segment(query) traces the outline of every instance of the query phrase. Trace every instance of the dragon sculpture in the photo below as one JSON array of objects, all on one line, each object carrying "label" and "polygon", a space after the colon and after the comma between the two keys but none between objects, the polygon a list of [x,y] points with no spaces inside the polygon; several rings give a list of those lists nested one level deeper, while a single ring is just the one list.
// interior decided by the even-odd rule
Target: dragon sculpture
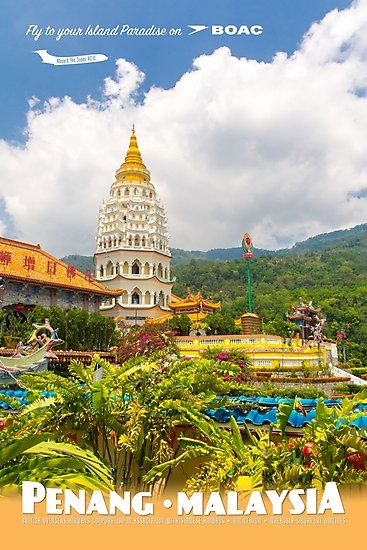
[{"label": "dragon sculpture", "polygon": [[47,318],[43,324],[33,324],[34,330],[26,344],[19,342],[15,351],[11,357],[0,356],[0,386],[18,384],[18,377],[26,372],[35,371],[41,372],[47,370],[48,362],[50,358],[58,358],[52,351],[52,348],[64,342],[58,337],[58,329],[52,328]]}]

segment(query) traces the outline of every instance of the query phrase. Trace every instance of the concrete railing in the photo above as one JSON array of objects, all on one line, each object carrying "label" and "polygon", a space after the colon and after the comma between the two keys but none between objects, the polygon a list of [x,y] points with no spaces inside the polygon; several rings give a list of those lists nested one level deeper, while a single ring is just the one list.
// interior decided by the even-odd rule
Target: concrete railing
[{"label": "concrete railing", "polygon": [[331,371],[335,376],[342,377],[349,377],[350,381],[351,382],[357,385],[361,385],[362,386],[367,385],[367,381],[360,378],[350,373],[349,372],[334,366],[335,367],[331,367]]},{"label": "concrete railing", "polygon": [[301,340],[297,339],[287,339],[285,340],[281,337],[273,335],[267,335],[262,334],[258,335],[226,335],[194,336],[185,336],[177,337],[177,342],[179,346],[190,346],[194,345],[207,346],[211,346],[215,345],[220,346],[244,346],[249,347],[253,346],[260,347],[263,345],[294,348],[298,349],[304,347]]}]

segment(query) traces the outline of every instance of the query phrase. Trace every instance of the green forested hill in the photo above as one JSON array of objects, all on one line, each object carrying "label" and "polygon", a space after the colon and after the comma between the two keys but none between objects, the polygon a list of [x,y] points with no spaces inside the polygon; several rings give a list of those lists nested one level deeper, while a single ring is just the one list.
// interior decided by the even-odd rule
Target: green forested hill
[{"label": "green forested hill", "polygon": [[74,266],[79,270],[84,273],[89,269],[92,271],[94,270],[93,256],[86,256],[74,254],[72,255],[68,255],[64,257],[61,258],[62,261],[67,262],[66,263]]},{"label": "green forested hill", "polygon": [[[305,300],[313,300],[314,304],[321,307],[328,320],[328,335],[334,338],[337,330],[343,327],[346,322],[351,323],[350,335],[353,340],[367,342],[367,233],[355,243],[341,243],[329,250],[296,254],[288,253],[255,257],[252,263],[253,285],[255,308],[267,322],[284,317],[285,313],[290,310],[290,306],[297,303],[300,296]],[[177,282],[173,291],[182,296],[189,290],[201,290],[205,295],[222,300],[224,312],[237,316],[243,312],[246,306],[246,264],[244,260],[238,260],[222,263],[210,261],[192,260],[189,264],[176,267],[175,272]]]},{"label": "green forested hill", "polygon": [[361,224],[349,229],[335,231],[318,235],[297,243],[292,247],[286,250],[291,253],[305,252],[314,250],[319,250],[318,251],[332,248],[336,246],[351,244],[353,245],[357,244],[360,239],[365,240],[367,235],[367,224]]}]

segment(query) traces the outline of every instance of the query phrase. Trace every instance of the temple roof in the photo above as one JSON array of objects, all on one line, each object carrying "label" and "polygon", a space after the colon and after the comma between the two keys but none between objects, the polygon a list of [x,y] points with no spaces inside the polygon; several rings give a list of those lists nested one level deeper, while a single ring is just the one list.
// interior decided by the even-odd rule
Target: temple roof
[{"label": "temple roof", "polygon": [[221,302],[212,302],[208,299],[204,299],[200,291],[196,294],[189,293],[187,297],[181,298],[173,294],[171,296],[171,300],[167,302],[168,307],[174,310],[183,309],[190,307],[196,307],[200,309],[204,307],[210,309],[216,310],[221,308]]},{"label": "temple roof", "polygon": [[[171,312],[156,318],[149,319],[147,323],[154,324],[162,324],[166,322],[175,317],[175,313]],[[183,312],[182,314],[183,314],[187,315],[192,322],[199,322],[204,321],[204,320],[207,316],[207,314],[202,312],[188,313]]]},{"label": "temple roof", "polygon": [[134,125],[133,127],[128,149],[124,162],[116,172],[116,178],[118,182],[126,179],[129,181],[142,181],[150,182],[150,173],[143,162],[142,157],[137,142]]},{"label": "temple roof", "polygon": [[86,292],[92,294],[109,295],[113,296],[118,294],[118,292],[109,290],[90,276],[83,274],[74,267],[63,262],[42,249],[40,245],[36,245],[6,238],[0,237],[0,277],[9,280],[21,282],[25,282],[53,287],[58,287],[76,291]]}]

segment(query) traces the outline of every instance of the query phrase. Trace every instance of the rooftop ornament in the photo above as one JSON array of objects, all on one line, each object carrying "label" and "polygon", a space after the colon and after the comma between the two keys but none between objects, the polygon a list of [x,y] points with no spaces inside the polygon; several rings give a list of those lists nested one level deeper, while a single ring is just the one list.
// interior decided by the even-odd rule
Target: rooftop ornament
[{"label": "rooftop ornament", "polygon": [[242,247],[244,252],[243,256],[246,260],[247,264],[247,286],[248,308],[248,312],[252,314],[254,310],[253,303],[252,291],[251,274],[251,260],[254,256],[253,251],[252,239],[248,233],[244,233],[242,241]]},{"label": "rooftop ornament", "polygon": [[323,340],[323,330],[326,322],[326,318],[320,318],[320,309],[314,307],[312,301],[305,303],[300,297],[298,306],[292,306],[292,312],[287,315],[288,320],[292,321],[300,328],[302,341],[305,342],[312,336],[314,341],[320,344]]},{"label": "rooftop ornament", "polygon": [[241,316],[242,334],[256,334],[260,332],[261,328],[261,319],[254,311],[252,291],[251,270],[251,261],[254,256],[253,251],[252,239],[248,233],[244,233],[242,241],[242,247],[244,252],[243,256],[247,264],[247,288],[248,310]]}]

